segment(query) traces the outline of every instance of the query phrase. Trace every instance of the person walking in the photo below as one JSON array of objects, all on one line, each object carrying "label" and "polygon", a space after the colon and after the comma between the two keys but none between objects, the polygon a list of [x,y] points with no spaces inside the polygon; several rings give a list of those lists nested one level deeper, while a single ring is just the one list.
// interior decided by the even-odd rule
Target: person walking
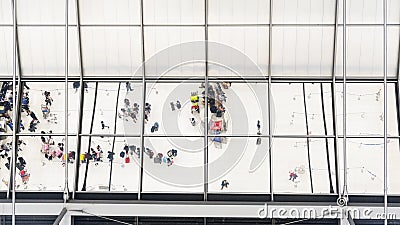
[{"label": "person walking", "polygon": [[228,188],[229,182],[227,180],[223,180],[221,183],[221,190],[223,190],[223,188]]},{"label": "person walking", "polygon": [[132,91],[133,91],[133,87],[132,89],[131,84],[130,82],[126,82],[126,88],[127,92]]},{"label": "person walking", "polygon": [[109,128],[111,127],[105,125],[103,120],[102,122],[101,120],[101,126],[103,130],[106,128],[110,129]]},{"label": "person walking", "polygon": [[32,119],[32,122],[40,123],[37,117],[33,111],[29,111],[29,114]]},{"label": "person walking", "polygon": [[181,104],[179,100],[177,100],[176,105],[177,109],[180,110],[181,108]]},{"label": "person walking", "polygon": [[260,120],[258,120],[257,123],[257,130],[259,131],[256,133],[260,135],[261,133],[261,127]]}]

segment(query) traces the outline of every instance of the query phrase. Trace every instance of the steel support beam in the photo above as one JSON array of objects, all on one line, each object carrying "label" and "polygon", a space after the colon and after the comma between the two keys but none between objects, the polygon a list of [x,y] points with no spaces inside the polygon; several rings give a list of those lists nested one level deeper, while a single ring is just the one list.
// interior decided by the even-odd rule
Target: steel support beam
[{"label": "steel support beam", "polygon": [[271,107],[272,103],[273,105],[272,98],[272,66],[271,68],[272,59],[271,61],[272,55],[272,24],[273,0],[269,0],[269,30],[268,51],[268,99],[267,97],[268,105],[267,103],[268,109],[268,137],[269,135],[268,141],[269,163],[269,171],[270,175],[269,184],[270,190],[269,190],[271,197],[271,201],[274,201],[273,180],[273,153],[272,149],[273,137],[273,129],[272,114],[271,110],[275,108]]},{"label": "steel support beam", "polygon": [[208,106],[209,90],[208,69],[208,46],[209,48],[208,39],[208,1],[210,0],[204,0],[205,12],[204,11],[205,23],[205,31],[204,29],[205,35],[205,75],[204,79],[205,93],[204,98],[205,104],[204,111],[205,109],[204,116],[204,158],[204,162],[203,167],[204,165],[204,171],[203,175],[204,183],[203,189],[204,201],[208,201],[208,173],[209,175],[208,166],[208,154],[209,150],[208,141],[208,132],[209,128],[208,125],[209,117]]},{"label": "steel support beam", "polygon": [[[383,5],[384,27],[383,37],[384,49],[384,55],[383,59],[384,71],[384,116],[383,114],[384,122],[384,176],[384,214],[387,215],[388,209],[388,155],[387,142],[388,124],[388,120],[387,115],[388,117],[387,100],[388,96],[387,91],[387,56],[388,58],[387,50],[388,46],[387,45],[387,10],[388,12],[387,5],[387,1],[383,1]],[[384,217],[384,224],[387,225],[388,223],[388,219]]]},{"label": "steel support beam", "polygon": [[[338,114],[337,112],[336,93],[336,66],[337,62],[336,61],[338,45],[337,46],[338,40],[338,34],[338,23],[339,17],[338,19],[339,7],[339,0],[335,0],[335,17],[334,40],[333,46],[332,67],[332,80],[331,87],[332,105],[332,109],[333,117],[332,115],[333,127],[333,133],[335,137],[334,144],[335,166],[335,182],[336,192],[339,194],[339,181],[340,183],[339,174],[340,170],[339,169],[339,159],[338,146],[339,142],[338,135],[337,118]],[[340,194],[339,196],[338,194],[338,199],[340,196]]]},{"label": "steel support beam", "polygon": [[68,135],[68,108],[69,110],[68,103],[69,95],[68,90],[68,86],[69,64],[69,25],[68,27],[69,21],[69,0],[65,0],[65,79],[64,88],[65,88],[64,92],[65,96],[64,115],[64,127],[64,153],[65,165],[64,169],[65,169],[64,177],[65,181],[64,192],[64,202],[66,203],[69,198],[69,186],[68,188],[69,182],[69,170],[68,172],[69,166],[69,161],[68,154],[69,150]]},{"label": "steel support beam", "polygon": [[80,13],[79,0],[75,0],[76,13],[76,17],[77,25],[76,23],[77,33],[78,52],[79,64],[79,99],[77,127],[77,133],[76,138],[77,144],[76,155],[74,177],[75,178],[74,182],[74,186],[72,196],[74,200],[76,191],[78,191],[79,179],[79,172],[81,163],[79,158],[81,153],[81,147],[82,143],[81,138],[79,135],[82,131],[82,124],[84,101],[84,95],[85,91],[83,78],[84,74],[84,71],[82,55],[81,29],[80,26]]},{"label": "steel support beam", "polygon": [[142,77],[142,106],[141,115],[140,119],[142,120],[140,135],[140,147],[141,145],[140,154],[140,164],[139,175],[138,200],[141,200],[142,191],[143,187],[144,159],[143,161],[144,155],[143,155],[145,148],[144,132],[145,128],[145,114],[146,92],[146,73],[145,56],[144,35],[144,17],[143,12],[144,14],[143,1],[145,0],[140,0],[140,17],[141,25],[140,23],[141,31],[141,51],[142,63],[141,67]]}]

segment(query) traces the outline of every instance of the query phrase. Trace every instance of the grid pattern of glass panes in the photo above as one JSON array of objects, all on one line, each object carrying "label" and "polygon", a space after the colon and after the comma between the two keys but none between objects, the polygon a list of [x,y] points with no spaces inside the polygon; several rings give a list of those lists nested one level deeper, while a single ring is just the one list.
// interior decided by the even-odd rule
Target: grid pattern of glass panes
[{"label": "grid pattern of glass panes", "polygon": [[[63,0],[1,0],[0,8],[0,83],[7,86],[2,102],[7,101],[6,96],[14,96],[12,109],[18,112],[12,122],[20,120],[24,128],[11,130],[9,118],[1,117],[2,126],[1,143],[10,150],[1,159],[1,191],[9,190],[10,170],[6,168],[13,150],[26,161],[26,172],[31,175],[25,184],[18,168],[15,179],[17,191],[65,191],[65,171],[67,166],[69,190],[79,192],[190,193],[244,193],[339,194],[345,185],[349,194],[384,194],[384,167],[388,169],[388,194],[400,194],[400,184],[395,175],[399,169],[399,66],[400,0],[388,0],[386,22],[383,1],[347,1],[346,12],[347,22],[343,23],[343,0],[190,0],[70,0],[68,11]],[[157,58],[166,48],[200,41],[210,41],[201,48],[193,47],[193,53],[206,60],[174,65],[177,58],[186,56],[184,51]],[[245,62],[232,60],[217,48],[210,47],[210,42],[226,45],[245,55],[259,69],[255,71]],[[170,168],[162,159],[158,166],[154,158],[160,153],[166,156],[171,149],[178,149],[178,155]],[[215,118],[210,99],[224,107],[224,116],[221,129]],[[235,71],[213,62],[209,58],[225,61],[240,69]],[[192,96],[198,96],[199,112],[193,112]],[[59,155],[59,144],[67,146],[69,156]],[[346,73],[343,77],[343,49],[346,49]],[[221,189],[221,180],[229,180],[229,188]],[[52,103],[46,103],[46,92],[50,92]],[[13,4],[16,4],[17,17],[13,19]],[[68,77],[64,66],[68,55]],[[64,42],[68,26],[68,46]],[[17,64],[13,75],[13,56]],[[386,165],[384,158],[385,150],[389,157]],[[17,49],[13,55],[14,37]],[[296,179],[291,180],[291,173],[296,173]],[[156,122],[160,125],[158,130],[153,129]],[[347,35],[343,41],[343,27]],[[16,18],[16,36],[13,25]],[[151,110],[146,109],[146,103],[150,104]],[[38,124],[31,112],[36,113]],[[33,122],[37,129],[30,129]],[[177,107],[178,100],[183,106]]]}]

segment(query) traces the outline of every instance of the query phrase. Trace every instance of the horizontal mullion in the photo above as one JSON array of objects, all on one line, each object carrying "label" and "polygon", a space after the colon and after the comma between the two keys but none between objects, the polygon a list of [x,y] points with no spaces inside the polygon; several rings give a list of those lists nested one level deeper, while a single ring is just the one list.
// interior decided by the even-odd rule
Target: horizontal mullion
[{"label": "horizontal mullion", "polygon": [[[334,27],[336,23],[272,23],[271,26],[288,27]],[[263,26],[267,27],[271,24],[267,23],[210,23],[206,26],[213,27],[242,27]],[[80,24],[80,27],[141,27],[141,24],[130,24],[117,23],[113,24]],[[205,24],[146,24],[146,23],[142,26],[147,27],[205,27]],[[31,23],[19,23],[16,27],[65,27],[65,24],[38,23],[37,24]],[[349,27],[356,26],[384,26],[384,23],[351,23],[345,25]],[[0,24],[0,27],[12,27],[14,24]],[[387,26],[400,26],[400,23],[388,23]],[[77,24],[69,24],[68,27],[77,27]],[[340,22],[337,26],[341,27],[344,25]]]}]

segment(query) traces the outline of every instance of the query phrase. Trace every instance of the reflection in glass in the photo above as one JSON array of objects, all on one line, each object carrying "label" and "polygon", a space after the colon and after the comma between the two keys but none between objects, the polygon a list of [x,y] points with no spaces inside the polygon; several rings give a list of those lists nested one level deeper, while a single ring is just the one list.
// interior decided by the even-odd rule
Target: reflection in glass
[{"label": "reflection in glass", "polygon": [[[358,138],[347,139],[346,151],[347,149],[347,170],[348,182],[347,186],[349,194],[376,194],[383,195],[383,182],[384,178],[383,176],[384,162],[383,152],[384,144],[383,139],[371,138],[366,139]],[[339,141],[338,149],[340,156],[340,162],[343,162],[343,141],[341,138]],[[341,171],[341,182],[343,185],[343,163],[339,164]]]},{"label": "reflection in glass", "polygon": [[388,166],[388,194],[400,194],[400,179],[398,179],[398,171],[400,171],[400,163],[397,163],[400,161],[400,157],[399,140],[397,139],[388,139],[388,162],[387,160]]},{"label": "reflection in glass", "polygon": [[[141,127],[142,121],[141,116],[141,109],[140,105],[142,104],[142,87],[141,83],[127,81],[125,82],[121,82],[119,90],[119,94],[117,110],[116,121],[116,129],[115,133],[118,134],[135,135],[139,135]],[[109,118],[105,119],[108,120]]]},{"label": "reflection in glass", "polygon": [[209,133],[211,135],[219,132],[224,135],[253,135],[262,134],[266,135],[268,131],[268,88],[266,83],[247,83],[225,82],[210,82],[208,91],[209,95],[209,113],[210,121],[208,121],[210,130]]},{"label": "reflection in glass", "polygon": [[140,164],[140,138],[115,138],[114,142],[114,146],[113,150],[115,154],[112,163],[111,185],[110,190],[113,191],[122,191],[137,192],[138,188]]},{"label": "reflection in glass", "polygon": [[140,24],[140,0],[85,0],[83,1],[79,1],[80,13],[80,19],[82,24],[111,25],[117,25]]},{"label": "reflection in glass", "polygon": [[[0,27],[0,37],[2,37],[1,41],[0,42],[0,52],[3,54],[0,54],[0,77],[7,76],[12,76],[13,70],[12,49],[12,38],[13,40],[12,33],[12,28],[10,27]],[[0,15],[1,13],[1,6],[0,8]]]},{"label": "reflection in glass", "polygon": [[238,27],[209,27],[209,41],[224,45],[228,48],[228,51],[220,48],[220,46],[210,42],[208,46],[210,64],[209,71],[210,76],[228,75],[232,76],[232,73],[238,73],[237,76],[254,76],[261,77],[268,73],[268,27],[259,26],[257,27],[248,27],[242,26]]},{"label": "reflection in glass", "polygon": [[[199,83],[191,83],[183,82],[181,83],[148,83],[147,88],[146,104],[150,104],[146,106],[145,125],[145,134],[158,135],[180,135],[184,136],[189,135],[204,135],[204,113],[205,108],[204,103],[204,93],[205,88]],[[195,101],[191,99],[196,97],[199,100]],[[192,118],[196,121],[192,125]],[[156,129],[154,129],[155,125],[158,125]]]},{"label": "reflection in glass", "polygon": [[333,45],[334,27],[305,27],[283,26],[277,26],[273,28],[272,35],[272,42],[273,49],[271,57],[272,75],[281,76],[331,76],[332,71],[332,57]]},{"label": "reflection in glass", "polygon": [[140,71],[136,71],[139,67],[141,63],[141,55],[137,53],[141,52],[140,41],[140,28],[134,27],[98,27],[82,27],[82,58],[85,72],[85,76],[94,76],[98,75],[103,76],[120,76],[124,75],[129,77],[134,75],[138,76],[142,73]]},{"label": "reflection in glass", "polygon": [[267,24],[269,21],[269,1],[261,0],[220,0],[216,1],[208,1],[209,15],[209,23],[212,24]]},{"label": "reflection in glass", "polygon": [[200,27],[145,27],[144,33],[145,39],[144,41],[146,61],[146,76],[153,76],[157,77],[164,76],[205,76],[205,67],[204,62],[202,63],[196,62],[196,60],[204,61],[205,57],[205,49],[204,42],[199,43],[199,41],[204,41],[204,28]]},{"label": "reflection in glass", "polygon": [[109,137],[82,137],[82,144],[81,153],[79,157],[79,190],[92,192],[99,191],[109,191],[110,173],[110,166],[112,161],[116,157],[112,150],[113,138]]},{"label": "reflection in glass", "polygon": [[[42,136],[28,137],[20,137],[18,144],[18,152],[16,162],[16,172],[17,176],[15,177],[17,190],[42,191],[63,191],[65,182],[65,169],[66,159],[63,155],[65,152],[65,141],[63,136],[49,136],[49,132]],[[69,173],[69,181],[70,189],[73,185],[74,164],[76,155],[76,137],[69,137],[68,142],[68,155],[69,161],[68,165]]]},{"label": "reflection in glass", "polygon": [[11,152],[12,146],[12,137],[10,136],[1,136],[1,132],[0,135],[0,181],[1,179],[0,187],[0,191],[7,190],[8,188],[10,177],[10,163],[12,155],[12,150]]},{"label": "reflection in glass", "polygon": [[174,24],[176,25],[181,24],[204,24],[204,0],[194,0],[190,1],[182,0],[147,0],[143,2],[144,4],[144,24]]},{"label": "reflection in glass", "polygon": [[145,138],[144,162],[143,187],[143,192],[156,192],[179,193],[202,193],[204,188],[203,186],[204,162],[204,138],[200,137],[186,138]]},{"label": "reflection in glass", "polygon": [[[353,83],[351,84],[347,84],[347,105],[346,112],[347,124],[346,133],[352,135],[383,135],[384,122],[383,113],[384,115],[383,98],[383,84],[376,83],[372,84]],[[398,135],[396,108],[395,110],[396,102],[395,97],[396,95],[393,84],[388,84],[388,108],[387,106],[388,114],[388,135]],[[343,107],[342,84],[337,84],[336,93],[338,117],[338,130],[339,134],[343,134]]]},{"label": "reflection in glass", "polygon": [[[209,137],[209,145],[208,150],[209,192],[214,193],[243,193],[247,194],[252,193],[266,193],[270,192],[269,173],[270,175],[269,164],[269,145],[268,138],[248,138],[220,137],[217,135]],[[228,187],[222,187],[222,183],[225,179],[229,183]]]},{"label": "reflection in glass", "polygon": [[[3,81],[5,82],[0,82],[0,134],[9,134],[11,135],[13,133],[14,125],[13,111],[14,107],[15,94],[13,91],[13,82]],[[24,128],[22,123],[15,123],[18,124],[23,128]]]},{"label": "reflection in glass", "polygon": [[[61,24],[65,24],[65,1],[61,0],[38,0],[32,1],[20,0],[16,0],[17,12],[17,19],[19,24],[55,24],[59,25]],[[75,1],[69,1],[69,24],[76,24],[76,12]]]},{"label": "reflection in glass", "polygon": [[303,0],[299,1],[285,0],[273,0],[273,22],[280,24],[284,23],[285,24],[335,24],[335,8],[336,0]]},{"label": "reflection in glass", "polygon": [[335,191],[336,180],[335,176],[336,172],[334,167],[335,163],[335,157],[333,151],[333,141],[321,138],[319,139],[315,138],[311,139],[301,138],[277,138],[273,140],[272,148],[273,152],[273,173],[274,185],[273,190],[278,193],[334,193]]},{"label": "reflection in glass", "polygon": [[[21,110],[20,114],[22,127],[20,133],[39,133],[43,132],[60,133],[65,133],[65,86],[63,82],[53,82],[49,83],[37,82],[26,82],[24,85],[23,93],[21,101]],[[71,81],[68,89],[69,95],[68,120],[69,132],[77,132],[78,108],[77,104],[79,96],[73,89],[73,85]]]}]

